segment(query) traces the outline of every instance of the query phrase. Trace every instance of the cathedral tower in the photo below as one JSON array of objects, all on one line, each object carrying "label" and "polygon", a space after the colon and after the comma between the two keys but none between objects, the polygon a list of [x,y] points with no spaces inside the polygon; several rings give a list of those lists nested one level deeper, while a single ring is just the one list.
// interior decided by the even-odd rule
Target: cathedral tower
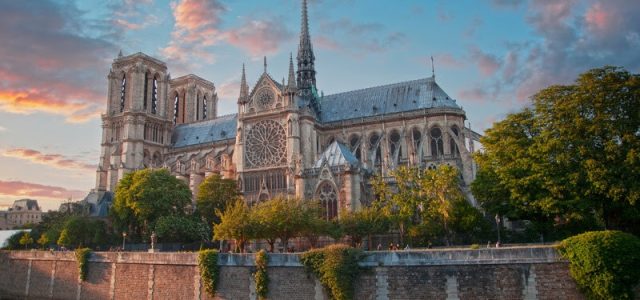
[{"label": "cathedral tower", "polygon": [[108,94],[107,113],[102,115],[102,129],[101,154],[97,174],[96,191],[114,191],[118,182],[127,172],[148,167],[161,167],[163,163],[163,156],[170,143],[170,134],[172,127],[169,113],[171,106],[166,102],[168,87],[169,76],[165,63],[141,53],[125,56],[120,55],[113,62],[108,78]]}]

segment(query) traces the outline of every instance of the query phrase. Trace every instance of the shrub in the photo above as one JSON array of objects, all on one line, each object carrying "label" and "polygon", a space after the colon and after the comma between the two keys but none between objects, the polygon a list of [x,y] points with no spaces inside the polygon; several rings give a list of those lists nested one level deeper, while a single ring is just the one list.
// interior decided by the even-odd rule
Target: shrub
[{"label": "shrub", "polygon": [[215,297],[216,286],[218,279],[219,274],[218,265],[218,252],[215,250],[200,250],[198,257],[198,264],[200,271],[201,277],[207,292],[211,297]]},{"label": "shrub", "polygon": [[591,299],[634,299],[633,287],[637,284],[640,276],[640,239],[636,236],[618,231],[594,231],[571,237],[562,241],[558,248],[559,253],[570,261],[570,272],[580,288]]},{"label": "shrub", "polygon": [[472,244],[471,246],[470,244],[470,249],[475,250],[480,249],[480,245],[478,244]]},{"label": "shrub", "polygon": [[79,276],[81,281],[85,281],[88,271],[88,260],[91,254],[91,249],[87,248],[80,248],[75,250],[75,256],[78,263]]},{"label": "shrub", "polygon": [[268,258],[267,254],[265,250],[261,250],[255,254],[256,272],[254,273],[254,277],[256,284],[256,291],[259,299],[266,299],[268,294],[268,286],[269,280],[267,272]]},{"label": "shrub", "polygon": [[363,257],[363,251],[352,248],[346,245],[332,245],[322,249],[311,250],[301,255],[301,262],[305,267],[309,271],[316,275],[319,280],[328,291],[332,299],[341,300],[354,299],[354,283],[361,271],[358,263]]}]

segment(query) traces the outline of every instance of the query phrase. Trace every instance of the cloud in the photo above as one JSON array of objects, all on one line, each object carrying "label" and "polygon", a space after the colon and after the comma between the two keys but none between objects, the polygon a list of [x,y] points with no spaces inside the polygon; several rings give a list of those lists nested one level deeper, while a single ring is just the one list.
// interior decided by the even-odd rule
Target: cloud
[{"label": "cloud", "polygon": [[274,19],[272,20],[249,20],[237,28],[232,29],[225,33],[225,38],[228,43],[244,50],[254,57],[265,55],[273,54],[277,52],[280,44],[286,41],[291,40],[294,35],[278,20]]},{"label": "cloud", "polygon": [[386,32],[386,28],[383,24],[377,23],[355,23],[349,19],[344,18],[337,20],[320,22],[321,32],[331,32],[331,35],[322,34],[314,38],[314,43],[320,47],[328,50],[339,51],[345,51],[355,55],[361,56],[367,53],[378,53],[386,51],[390,45],[398,46],[407,42],[408,38],[403,32]]},{"label": "cloud", "polygon": [[102,25],[84,18],[84,14],[73,5],[47,1],[34,2],[24,1],[11,1],[4,4],[0,14],[0,38],[3,42],[0,52],[0,57],[4,58],[0,65],[0,110],[13,113],[28,114],[39,112],[62,115],[70,122],[81,122],[99,116],[98,111],[102,110],[106,86],[104,76],[107,71],[109,59],[117,53],[114,43],[103,36],[112,34],[103,30]]},{"label": "cloud", "polygon": [[480,72],[485,76],[491,76],[499,70],[501,66],[501,62],[495,55],[481,51],[478,47],[471,47],[469,51],[470,51],[470,55],[471,59],[475,62]]},{"label": "cloud", "polygon": [[7,130],[7,128],[2,126],[0,126],[0,132],[8,131]]},{"label": "cloud", "polygon": [[495,7],[504,8],[514,8],[519,7],[523,2],[524,4],[525,0],[491,0],[491,2]]},{"label": "cloud", "polygon": [[32,198],[36,198],[40,197],[58,199],[66,199],[70,197],[75,199],[82,198],[87,194],[87,192],[78,190],[73,190],[61,187],[45,185],[20,181],[6,181],[0,180],[0,195],[9,196],[15,198],[21,198],[25,197]]},{"label": "cloud", "polygon": [[45,154],[37,150],[22,148],[6,150],[3,154],[4,156],[9,157],[27,160],[33,163],[45,165],[61,169],[78,169],[88,171],[95,171],[98,167],[92,164],[88,164],[77,160],[71,159],[59,154]]},{"label": "cloud", "polygon": [[148,11],[148,7],[153,4],[153,0],[124,0],[116,1],[118,0],[109,3],[108,7],[112,12],[110,23],[114,26],[124,30],[139,30],[154,25],[159,24],[159,20],[158,17]]}]

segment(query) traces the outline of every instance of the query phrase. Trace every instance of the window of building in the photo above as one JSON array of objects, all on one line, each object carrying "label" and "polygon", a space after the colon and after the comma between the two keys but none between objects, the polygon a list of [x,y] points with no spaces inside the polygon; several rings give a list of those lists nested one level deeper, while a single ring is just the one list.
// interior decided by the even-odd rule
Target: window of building
[{"label": "window of building", "polygon": [[318,188],[316,192],[316,198],[320,200],[321,207],[323,212],[323,217],[327,220],[332,220],[338,216],[338,196],[336,190],[331,182],[325,181]]},{"label": "window of building", "polygon": [[121,88],[120,107],[120,112],[123,112],[125,107],[126,86],[126,77],[124,74],[121,83]]},{"label": "window of building", "polygon": [[157,76],[154,76],[153,82],[152,101],[152,105],[151,112],[152,114],[156,114],[157,112],[158,92],[158,87],[157,80]]},{"label": "window of building", "polygon": [[437,127],[433,127],[430,131],[431,139],[431,153],[433,157],[439,157],[443,156],[444,152],[444,148],[441,129]]}]

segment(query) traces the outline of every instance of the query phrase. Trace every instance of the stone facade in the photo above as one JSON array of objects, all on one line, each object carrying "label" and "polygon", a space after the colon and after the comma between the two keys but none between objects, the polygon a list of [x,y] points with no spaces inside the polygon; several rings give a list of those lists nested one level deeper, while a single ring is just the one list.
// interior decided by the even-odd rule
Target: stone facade
[{"label": "stone facade", "polygon": [[[165,63],[141,53],[116,58],[108,76],[109,88],[107,113],[103,115],[102,152],[97,173],[96,193],[114,191],[117,182],[127,172],[148,167],[169,169],[174,175],[188,183],[195,196],[199,184],[208,176],[215,173],[236,180],[247,202],[261,201],[277,195],[287,195],[307,199],[320,199],[328,218],[334,218],[342,210],[355,210],[373,200],[369,180],[375,174],[386,176],[398,166],[407,165],[432,168],[440,164],[454,165],[461,170],[466,189],[474,177],[474,164],[470,156],[479,135],[465,125],[466,115],[463,109],[438,86],[434,75],[428,78],[392,84],[332,95],[319,94],[316,85],[315,56],[310,35],[306,0],[302,6],[302,29],[296,62],[292,56],[289,63],[288,81],[280,83],[269,74],[266,57],[264,61],[264,71],[253,87],[249,86],[243,69],[237,115],[217,116],[217,96],[214,84],[192,74],[172,80]],[[474,203],[472,196],[467,192],[470,201]]]},{"label": "stone facade", "polygon": [[42,212],[38,204],[37,200],[24,199],[14,201],[13,205],[6,211],[0,211],[0,230],[9,230],[29,224],[36,224],[40,223],[45,212]]},{"label": "stone facade", "polygon": [[[52,299],[256,299],[253,277],[255,256],[248,254],[219,254],[220,276],[215,297],[210,297],[204,289],[196,262],[197,253],[93,253],[89,261],[87,279],[83,282],[78,281],[78,267],[72,252],[6,251],[0,253],[0,296],[9,298]],[[355,283],[356,290],[355,299],[584,299],[569,274],[568,263],[558,257],[553,247],[537,247],[533,248],[500,248],[473,250],[440,250],[384,252],[370,252],[361,264],[363,271]],[[324,290],[313,274],[308,274],[299,262],[298,254],[270,254],[267,271],[269,278],[268,299],[328,299]]]}]

